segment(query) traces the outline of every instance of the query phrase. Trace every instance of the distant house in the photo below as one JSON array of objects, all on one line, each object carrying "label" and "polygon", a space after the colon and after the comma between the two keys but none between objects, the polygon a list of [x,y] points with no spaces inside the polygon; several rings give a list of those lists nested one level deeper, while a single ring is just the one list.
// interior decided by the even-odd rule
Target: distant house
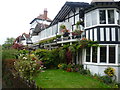
[{"label": "distant house", "polygon": [[[61,36],[61,40],[57,41],[52,45],[52,43],[48,43],[40,46],[49,47],[50,44],[53,48],[57,45],[62,46],[66,43],[72,44],[73,43],[76,41],[77,41],[77,37],[74,37],[72,33],[76,28],[76,24],[78,21],[82,21],[81,25],[79,25],[79,28],[84,32],[80,35],[79,39],[81,39],[84,37],[88,39],[88,40],[97,41],[101,47],[89,47],[78,52],[78,53],[75,60],[73,61],[77,64],[83,64],[85,69],[87,67],[93,74],[96,73],[102,75],[104,75],[104,72],[105,68],[109,67],[113,67],[116,71],[117,81],[120,82],[120,2],[115,2],[112,0],[93,0],[91,3],[91,4],[83,2],[66,2],[53,20],[50,24],[49,27],[47,27],[43,29],[39,29],[39,32],[37,32],[37,37],[35,41],[35,42],[45,40],[49,38],[54,37],[57,35],[63,35],[61,32],[60,26],[63,25],[65,25],[67,29],[68,29],[70,33],[68,37],[70,38],[66,39],[65,40],[64,36]],[[33,29],[32,31],[33,33],[38,29]]]},{"label": "distant house", "polygon": [[48,27],[52,20],[48,18],[48,13],[47,9],[44,9],[44,13],[39,15],[38,17],[34,19],[30,22],[31,26],[30,33],[32,38],[31,38],[33,42],[34,43],[39,42],[39,33],[43,30]]},{"label": "distant house", "polygon": [[23,33],[22,35],[18,36],[15,40],[13,44],[13,48],[20,49],[21,49],[26,45],[29,43],[33,42],[32,41],[29,34]]}]

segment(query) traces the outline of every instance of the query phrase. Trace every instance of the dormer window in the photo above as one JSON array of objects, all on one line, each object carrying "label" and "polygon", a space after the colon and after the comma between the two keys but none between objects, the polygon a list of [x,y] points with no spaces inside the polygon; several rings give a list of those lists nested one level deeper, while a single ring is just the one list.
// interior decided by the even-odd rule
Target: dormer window
[{"label": "dormer window", "polygon": [[100,24],[115,24],[114,11],[115,10],[99,10],[99,14]]}]

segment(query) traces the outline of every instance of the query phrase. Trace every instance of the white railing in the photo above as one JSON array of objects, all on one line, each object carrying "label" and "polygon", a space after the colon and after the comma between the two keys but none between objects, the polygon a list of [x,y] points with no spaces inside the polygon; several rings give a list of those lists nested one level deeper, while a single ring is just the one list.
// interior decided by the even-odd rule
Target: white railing
[{"label": "white railing", "polygon": [[[36,43],[42,40],[49,39],[47,38],[55,37],[57,35],[61,35],[61,40],[59,40],[63,42],[64,41],[69,41],[67,42],[71,41],[71,43],[73,39],[73,41],[76,40],[78,37],[79,39],[82,38],[82,35],[77,36],[73,36],[72,33],[72,27],[71,23],[67,22],[61,22],[57,24],[45,29],[38,34],[38,36],[33,36],[32,39],[33,42]],[[63,24],[64,24],[69,31],[70,34],[69,35],[65,37],[63,36],[63,32],[61,32],[60,25]]]}]

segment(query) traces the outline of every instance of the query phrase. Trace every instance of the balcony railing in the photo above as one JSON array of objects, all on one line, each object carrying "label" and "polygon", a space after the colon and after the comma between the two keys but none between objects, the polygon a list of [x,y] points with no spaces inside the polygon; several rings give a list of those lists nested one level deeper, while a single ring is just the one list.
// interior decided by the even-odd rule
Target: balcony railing
[{"label": "balcony railing", "polygon": [[[83,34],[82,33],[83,31],[80,31],[81,33],[76,34],[75,32],[72,32],[72,28],[71,30],[72,26],[71,23],[67,22],[61,22],[57,24],[45,29],[38,34],[38,35],[33,41],[39,42],[39,41],[48,39],[54,37],[56,37],[56,35],[60,35],[62,36],[56,39],[56,40],[58,43],[65,42],[69,42],[76,41],[76,39],[79,39],[83,37]],[[65,34],[65,32],[61,32],[60,25],[63,24],[64,24],[69,31],[70,32],[66,32]],[[36,39],[38,40],[35,40]]]}]

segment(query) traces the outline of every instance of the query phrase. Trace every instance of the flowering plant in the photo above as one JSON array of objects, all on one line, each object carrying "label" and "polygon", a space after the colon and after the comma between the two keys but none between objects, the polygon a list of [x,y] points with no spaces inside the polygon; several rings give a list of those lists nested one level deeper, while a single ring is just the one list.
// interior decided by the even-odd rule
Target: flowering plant
[{"label": "flowering plant", "polygon": [[66,64],[58,64],[58,68],[61,69],[66,70],[67,66]]},{"label": "flowering plant", "polygon": [[111,77],[113,77],[115,74],[115,69],[111,67],[109,67],[105,69],[104,72],[106,74]]},{"label": "flowering plant", "polygon": [[81,35],[83,31],[79,30],[78,31],[77,29],[73,31],[72,34],[73,35]]},{"label": "flowering plant", "polygon": [[25,50],[21,50],[19,56],[19,60],[17,60],[14,64],[15,70],[19,71],[16,73],[21,74],[19,75],[28,79],[31,79],[33,75],[35,75],[39,72],[41,72],[44,68],[42,61],[38,60],[38,57],[31,53],[32,54],[29,53]]}]

